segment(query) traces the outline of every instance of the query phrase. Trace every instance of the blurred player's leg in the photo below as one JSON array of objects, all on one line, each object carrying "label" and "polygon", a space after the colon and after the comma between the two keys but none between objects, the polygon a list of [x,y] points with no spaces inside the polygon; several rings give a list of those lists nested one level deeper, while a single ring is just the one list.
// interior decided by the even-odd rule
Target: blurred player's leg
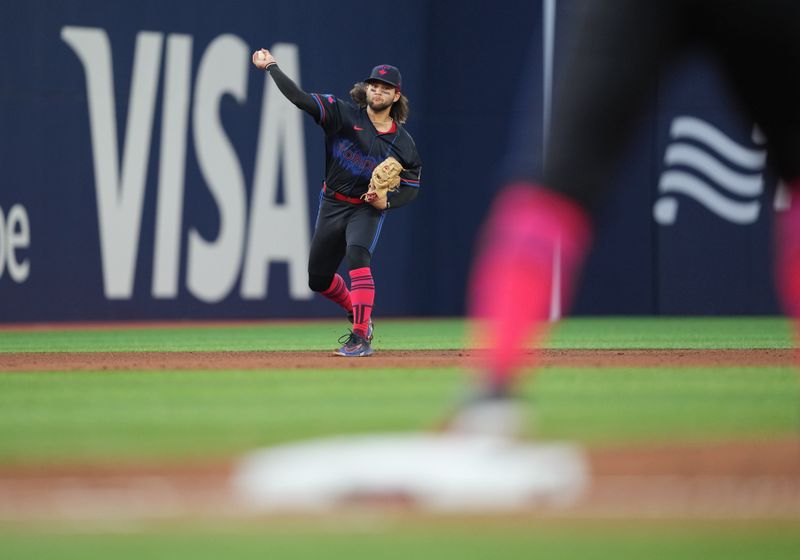
[{"label": "blurred player's leg", "polygon": [[800,179],[787,184],[791,194],[790,208],[775,215],[775,277],[777,292],[785,314],[794,321],[794,338],[797,360],[800,364]]},{"label": "blurred player's leg", "polygon": [[778,286],[778,292],[787,314],[795,319],[800,318],[800,180],[789,187],[792,194],[791,208],[776,215],[776,241],[778,248],[776,256],[776,278]]},{"label": "blurred player's leg", "polygon": [[800,366],[800,178],[787,184],[791,194],[790,208],[775,215],[775,274],[776,290],[784,312],[792,321],[792,333],[795,350],[795,362]]},{"label": "blurred player's leg", "polygon": [[[675,0],[616,0],[589,2],[580,33],[565,74],[556,95],[546,160],[543,172],[533,122],[512,139],[505,181],[506,187],[494,205],[484,230],[484,243],[473,267],[469,305],[479,329],[478,343],[487,348],[478,389],[447,422],[448,429],[464,432],[517,435],[522,427],[520,407],[514,401],[516,381],[525,366],[536,367],[535,356],[529,354],[534,338],[539,344],[549,321],[555,257],[558,253],[563,309],[574,289],[581,264],[591,241],[589,216],[610,190],[614,173],[634,127],[637,112],[654,87],[656,77],[663,64],[676,53],[684,39],[677,14],[687,6]],[[522,88],[523,95],[529,95],[530,88]]]},{"label": "blurred player's leg", "polygon": [[473,269],[470,309],[482,327],[479,342],[488,348],[484,393],[497,395],[510,392],[514,379],[525,365],[535,365],[535,356],[529,355],[532,339],[541,337],[548,325],[555,255],[560,257],[560,283],[564,310],[577,280],[579,269],[590,242],[590,214],[605,197],[634,126],[638,111],[651,91],[661,67],[679,48],[683,39],[676,12],[683,9],[683,3],[629,0],[607,2],[590,2],[574,49],[568,56],[572,59],[557,93],[546,161],[542,173],[541,154],[536,152],[530,130],[523,130],[513,141],[508,184],[515,185],[502,191],[486,224],[484,244]]},{"label": "blurred player's leg", "polygon": [[728,76],[750,117],[756,122],[767,138],[770,163],[780,176],[791,193],[791,208],[775,215],[775,272],[776,288],[786,314],[795,320],[796,337],[800,343],[800,102],[800,44],[796,37],[800,15],[800,3],[793,0],[762,0],[758,2],[723,3],[717,5],[719,16],[714,21],[712,43],[724,64]]},{"label": "blurred player's leg", "polygon": [[484,229],[482,243],[473,266],[469,295],[471,316],[475,329],[473,345],[480,348],[478,388],[445,423],[445,430],[456,432],[500,436],[518,436],[523,430],[525,424],[521,408],[513,399],[516,378],[525,366],[537,363],[533,354],[548,324],[554,271],[554,256],[559,253],[562,303],[565,308],[576,281],[579,269],[590,242],[590,225],[584,210],[562,195],[529,183],[520,183],[508,187],[498,196]]},{"label": "blurred player's leg", "polygon": [[589,243],[590,227],[584,212],[580,207],[559,194],[527,184],[518,184],[508,188],[498,197],[485,228],[483,244],[474,266],[470,296],[471,314],[477,321],[477,346],[488,349],[482,370],[487,372],[486,386],[491,394],[507,393],[513,376],[525,363],[534,362],[529,355],[532,341],[536,341],[548,323],[552,289],[554,254],[560,253],[561,277],[565,282],[560,292],[566,296],[570,293]]}]

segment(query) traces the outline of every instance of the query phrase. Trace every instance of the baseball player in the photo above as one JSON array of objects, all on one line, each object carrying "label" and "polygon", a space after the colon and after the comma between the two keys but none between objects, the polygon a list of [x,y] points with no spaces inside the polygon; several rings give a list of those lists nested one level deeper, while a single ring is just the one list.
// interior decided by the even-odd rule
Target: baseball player
[{"label": "baseball player", "polygon": [[[567,298],[574,287],[592,238],[592,218],[611,186],[611,176],[625,149],[639,111],[653,90],[651,79],[689,49],[702,49],[714,55],[739,97],[743,109],[767,136],[770,164],[797,199],[800,194],[800,41],[796,40],[800,22],[800,2],[789,0],[730,1],[726,0],[597,0],[585,3],[578,38],[556,99],[544,171],[539,173],[531,125],[515,147],[521,156],[510,161],[506,187],[496,199],[484,228],[483,246],[475,260],[470,287],[471,313],[482,326],[481,343],[490,348],[477,394],[453,422],[486,430],[491,418],[506,423],[515,381],[523,366],[530,366],[527,352],[532,339],[539,341],[547,328],[555,247],[560,248],[562,292]],[[790,210],[777,216],[777,287],[788,315],[800,317],[800,204],[794,203]]]},{"label": "baseball player", "polygon": [[[342,307],[347,313],[353,327],[349,334],[341,338],[337,355],[349,357],[369,356],[374,352],[370,345],[373,335],[372,312],[375,295],[375,286],[370,264],[387,211],[404,206],[416,198],[420,184],[421,161],[412,138],[403,126],[408,116],[408,100],[402,93],[401,74],[395,66],[377,65],[368,78],[354,86],[350,93],[353,102],[344,101],[330,94],[306,93],[281,71],[275,59],[266,48],[252,54],[253,64],[260,69],[266,69],[283,95],[299,108],[310,114],[325,132],[326,160],[325,178],[319,197],[319,211],[310,250],[308,270],[310,288]],[[399,179],[396,190],[382,197],[371,187],[373,171],[392,156],[398,163]],[[337,271],[345,257],[349,269],[350,289]]]}]

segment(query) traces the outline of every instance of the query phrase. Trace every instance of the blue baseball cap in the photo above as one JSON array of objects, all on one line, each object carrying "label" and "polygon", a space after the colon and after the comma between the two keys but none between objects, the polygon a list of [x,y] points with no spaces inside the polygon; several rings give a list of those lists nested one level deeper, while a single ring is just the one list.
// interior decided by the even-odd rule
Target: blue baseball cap
[{"label": "blue baseball cap", "polygon": [[365,80],[365,82],[378,81],[385,83],[398,89],[399,91],[401,88],[401,75],[399,70],[395,66],[387,65],[380,65],[373,68],[370,77]]}]

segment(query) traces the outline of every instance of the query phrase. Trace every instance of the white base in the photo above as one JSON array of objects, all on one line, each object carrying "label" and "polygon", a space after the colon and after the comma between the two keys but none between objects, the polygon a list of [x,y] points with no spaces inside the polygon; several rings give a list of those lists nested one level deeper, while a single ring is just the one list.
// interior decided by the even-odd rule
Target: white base
[{"label": "white base", "polygon": [[279,446],[253,452],[243,458],[234,473],[233,484],[238,496],[251,507],[265,511],[322,511],[357,501],[401,498],[404,502],[423,509],[439,511],[497,511],[522,509],[537,505],[566,506],[575,501],[588,485],[588,466],[578,447],[564,443],[534,444],[519,442],[500,437],[450,434],[373,434],[369,435],[335,437]]}]

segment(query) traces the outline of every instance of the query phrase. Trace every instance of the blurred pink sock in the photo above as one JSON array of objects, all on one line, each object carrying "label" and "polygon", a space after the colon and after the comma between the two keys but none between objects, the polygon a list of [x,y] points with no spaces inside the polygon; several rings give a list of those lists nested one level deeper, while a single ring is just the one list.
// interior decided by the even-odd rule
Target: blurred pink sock
[{"label": "blurred pink sock", "polygon": [[482,367],[489,377],[486,381],[494,390],[506,390],[523,367],[532,364],[534,357],[529,354],[532,342],[538,343],[549,322],[553,282],[554,256],[559,250],[561,309],[565,310],[590,241],[590,225],[584,210],[575,203],[560,195],[532,184],[514,184],[501,192],[494,204],[483,232],[482,244],[473,268],[470,289],[470,315],[475,320],[477,331],[475,344],[488,349]]}]

